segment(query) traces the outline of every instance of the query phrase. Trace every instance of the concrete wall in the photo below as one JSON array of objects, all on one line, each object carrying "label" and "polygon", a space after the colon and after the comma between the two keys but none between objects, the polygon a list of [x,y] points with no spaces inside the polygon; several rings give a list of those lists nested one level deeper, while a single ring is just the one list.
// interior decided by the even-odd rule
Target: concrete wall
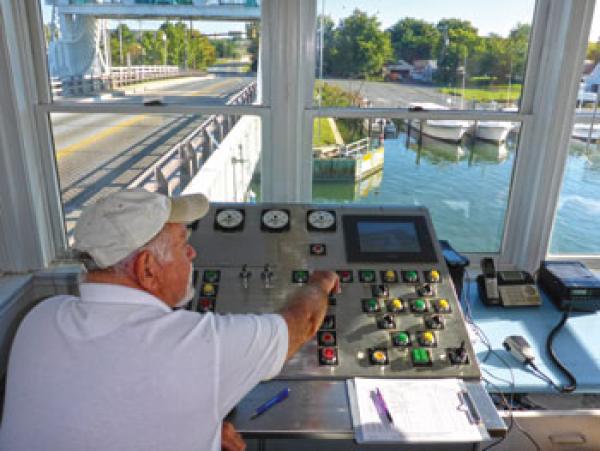
[{"label": "concrete wall", "polygon": [[246,193],[249,187],[253,173],[259,161],[261,152],[261,123],[260,118],[253,116],[244,116],[227,135],[216,151],[210,157],[184,190],[183,194],[198,193],[204,193],[211,201],[232,202],[246,202]]}]

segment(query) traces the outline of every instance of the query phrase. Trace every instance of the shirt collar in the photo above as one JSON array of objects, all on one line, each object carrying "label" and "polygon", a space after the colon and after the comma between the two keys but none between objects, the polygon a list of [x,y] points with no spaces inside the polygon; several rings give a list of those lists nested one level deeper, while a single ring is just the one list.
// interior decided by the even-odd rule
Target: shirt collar
[{"label": "shirt collar", "polygon": [[145,291],[116,284],[102,283],[81,283],[79,287],[81,300],[85,302],[90,302],[116,304],[130,304],[154,306],[160,308],[165,311],[173,311],[170,307],[161,300],[153,295]]}]

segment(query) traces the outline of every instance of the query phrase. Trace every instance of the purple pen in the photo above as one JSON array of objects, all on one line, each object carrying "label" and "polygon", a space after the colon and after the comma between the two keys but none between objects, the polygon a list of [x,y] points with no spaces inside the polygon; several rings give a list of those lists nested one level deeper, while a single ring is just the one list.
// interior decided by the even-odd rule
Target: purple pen
[{"label": "purple pen", "polygon": [[393,419],[385,401],[381,392],[378,387],[377,389],[376,387],[376,397],[380,405],[380,406],[385,413],[389,422],[393,424]]}]

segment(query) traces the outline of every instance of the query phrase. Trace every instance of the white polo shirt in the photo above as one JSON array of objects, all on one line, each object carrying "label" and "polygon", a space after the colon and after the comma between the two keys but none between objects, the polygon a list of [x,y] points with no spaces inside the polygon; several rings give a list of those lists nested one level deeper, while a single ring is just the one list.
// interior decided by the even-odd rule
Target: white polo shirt
[{"label": "white polo shirt", "polygon": [[15,337],[9,361],[3,422],[0,431],[0,449],[14,451],[58,450],[63,451],[134,451],[187,451],[220,450],[221,420],[258,382],[275,376],[282,368],[287,352],[288,336],[286,323],[280,315],[230,315],[200,314],[183,310],[173,311],[157,298],[143,291],[110,284],[80,284],[81,299],[70,296],[57,296],[40,303],[24,319]]}]

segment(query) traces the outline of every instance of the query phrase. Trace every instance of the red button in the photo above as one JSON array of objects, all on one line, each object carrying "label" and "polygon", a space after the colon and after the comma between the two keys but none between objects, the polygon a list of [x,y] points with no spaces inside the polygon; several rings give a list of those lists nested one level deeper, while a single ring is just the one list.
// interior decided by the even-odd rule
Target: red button
[{"label": "red button", "polygon": [[335,350],[331,348],[326,348],[322,350],[322,354],[325,359],[330,360],[334,359],[335,357]]}]

